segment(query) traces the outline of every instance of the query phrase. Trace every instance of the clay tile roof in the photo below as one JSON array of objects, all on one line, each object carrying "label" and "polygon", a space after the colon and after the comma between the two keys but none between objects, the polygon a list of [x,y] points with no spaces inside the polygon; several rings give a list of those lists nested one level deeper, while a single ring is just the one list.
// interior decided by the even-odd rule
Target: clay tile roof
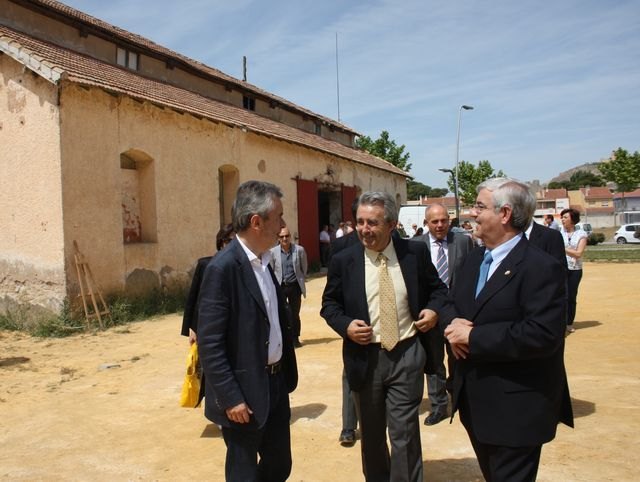
[{"label": "clay tile roof", "polygon": [[170,108],[180,112],[245,129],[252,132],[296,144],[403,176],[410,177],[407,173],[386,161],[367,153],[258,115],[248,110],[217,101],[178,87],[145,77],[133,71],[110,64],[35,38],[0,25],[0,52],[6,53],[44,77],[53,82],[67,81],[87,86],[94,86],[109,92],[126,95],[139,100]]},{"label": "clay tile roof", "polygon": [[429,198],[423,198],[420,204],[428,206],[435,204],[441,204],[447,207],[455,207],[455,197],[433,197]]},{"label": "clay tile roof", "polygon": [[320,115],[264,90],[247,82],[239,80],[223,72],[180,54],[158,44],[146,38],[113,25],[54,0],[29,0],[30,7],[47,15],[53,14],[70,22],[80,23],[97,34],[105,36],[112,41],[116,38],[125,43],[152,54],[172,60],[185,67],[190,68],[200,73],[236,87],[240,90],[270,99],[293,110],[301,112],[346,132],[359,135],[359,133],[345,125],[334,120]]},{"label": "clay tile roof", "polygon": [[[624,197],[625,198],[640,197],[640,188],[633,191],[627,192],[624,193]],[[622,199],[623,195],[623,193],[618,192],[613,195],[614,199]]]},{"label": "clay tile roof", "polygon": [[582,188],[580,189],[584,195],[586,199],[612,199],[613,197],[611,191],[606,187],[591,187],[589,188]]},{"label": "clay tile roof", "polygon": [[540,199],[553,199],[566,198],[568,197],[567,190],[563,188],[557,189],[545,189],[540,192],[541,196]]}]

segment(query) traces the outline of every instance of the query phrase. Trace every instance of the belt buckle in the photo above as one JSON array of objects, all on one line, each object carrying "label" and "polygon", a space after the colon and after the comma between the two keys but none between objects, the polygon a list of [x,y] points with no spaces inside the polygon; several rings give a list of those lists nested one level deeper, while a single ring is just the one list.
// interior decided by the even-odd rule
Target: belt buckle
[{"label": "belt buckle", "polygon": [[281,366],[281,362],[279,361],[267,366],[266,367],[267,372],[269,375],[273,375],[277,374],[280,370]]}]

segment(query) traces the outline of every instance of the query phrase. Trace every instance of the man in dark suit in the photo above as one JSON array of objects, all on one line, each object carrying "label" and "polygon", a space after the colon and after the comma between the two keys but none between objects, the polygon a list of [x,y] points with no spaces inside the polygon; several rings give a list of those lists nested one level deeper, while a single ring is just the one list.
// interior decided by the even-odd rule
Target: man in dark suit
[{"label": "man in dark suit", "polygon": [[[345,370],[343,368],[342,375],[342,428],[338,440],[341,445],[345,447],[350,447],[354,445],[356,441],[357,419],[356,411],[351,390],[349,386]],[[356,230],[354,230],[335,240],[331,243],[331,256],[350,246],[360,243]],[[352,219],[356,219],[358,203],[358,198],[354,198],[351,207]]]},{"label": "man in dark suit", "polygon": [[563,358],[566,311],[566,297],[563,267],[550,256],[529,243],[521,232],[529,225],[535,206],[535,198],[526,185],[507,178],[494,178],[481,183],[472,213],[477,223],[476,231],[485,247],[476,249],[467,256],[462,267],[463,276],[458,279],[452,293],[458,315],[443,331],[458,359],[454,379],[453,405],[468,433],[485,479],[489,481],[535,481],[539,463],[542,444],[554,439],[558,422],[573,426],[573,417]]},{"label": "man in dark suit", "polygon": [[[200,295],[200,288],[206,267],[212,259],[212,256],[204,257],[198,259],[185,305],[181,330],[181,335],[188,337],[190,345],[197,342],[198,306]],[[216,236],[216,249],[219,251],[229,244],[235,236],[232,225],[228,224],[220,229]],[[199,406],[205,395],[205,379],[202,375],[199,395],[196,407]]]},{"label": "man in dark suit", "polygon": [[[441,279],[451,290],[454,286],[458,271],[465,257],[473,248],[473,242],[471,237],[465,233],[450,231],[450,220],[447,208],[441,204],[433,204],[425,211],[425,221],[428,233],[411,239],[427,243],[432,262],[436,268]],[[435,425],[448,417],[447,371],[444,364],[444,355],[446,342],[441,332],[434,330],[434,336],[424,340],[430,342],[430,346],[425,346],[425,350],[433,352],[436,360],[435,373],[426,375],[428,395],[432,412],[424,420],[425,425]],[[449,376],[452,377],[455,357],[449,352],[448,360]]]},{"label": "man in dark suit", "polygon": [[[436,324],[439,311],[447,309],[446,287],[437,276],[424,244],[392,237],[397,221],[397,209],[392,195],[381,192],[369,192],[360,195],[357,213],[357,231],[361,243],[345,248],[332,257],[323,298],[321,314],[332,328],[343,337],[343,359],[349,384],[353,392],[360,423],[363,471],[367,480],[394,480],[423,481],[423,474],[418,411],[423,392],[423,372],[425,353],[418,339],[418,332],[429,332]],[[387,444],[387,427],[391,444],[391,455]]]},{"label": "man in dark suit", "polygon": [[198,333],[199,352],[206,380],[205,416],[221,427],[227,450],[225,472],[227,480],[256,480],[285,481],[291,472],[290,409],[288,394],[297,386],[297,366],[286,305],[270,266],[270,250],[284,224],[280,189],[271,183],[248,180],[239,187],[232,209],[232,216],[236,237],[227,248],[214,257],[206,269],[201,288]]},{"label": "man in dark suit", "polygon": [[562,235],[558,230],[541,225],[534,221],[533,220],[525,231],[525,235],[531,244],[546,252],[555,258],[562,265],[567,269],[567,263],[564,242]]}]

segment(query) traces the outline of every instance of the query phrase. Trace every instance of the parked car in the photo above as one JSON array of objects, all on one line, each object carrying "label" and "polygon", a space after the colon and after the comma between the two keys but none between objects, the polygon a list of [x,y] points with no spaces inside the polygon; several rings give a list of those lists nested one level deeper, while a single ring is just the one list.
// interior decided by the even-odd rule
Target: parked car
[{"label": "parked car", "polygon": [[636,232],[640,231],[640,223],[635,223],[633,224],[624,224],[618,229],[614,235],[614,239],[617,244],[634,243],[640,243],[640,238],[635,237]]},{"label": "parked car", "polygon": [[580,229],[586,232],[586,233],[589,237],[593,232],[592,225],[589,223],[584,222],[586,223],[580,223],[576,224],[575,229],[578,230]]}]

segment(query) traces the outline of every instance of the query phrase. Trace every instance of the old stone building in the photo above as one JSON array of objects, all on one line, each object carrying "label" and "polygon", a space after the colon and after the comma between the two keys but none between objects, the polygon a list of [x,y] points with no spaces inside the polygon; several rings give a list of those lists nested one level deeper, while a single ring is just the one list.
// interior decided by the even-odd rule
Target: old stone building
[{"label": "old stone building", "polygon": [[103,292],[136,294],[186,283],[196,259],[214,252],[214,235],[230,218],[230,206],[238,184],[249,179],[267,180],[282,187],[286,222],[314,261],[319,258],[318,235],[321,224],[348,218],[351,201],[360,191],[374,189],[392,192],[401,203],[406,199],[406,174],[389,163],[353,148],[357,131],[135,35],[52,0],[0,0],[0,227],[0,311],[19,305],[58,313],[65,299],[74,300],[79,290],[73,253],[75,241],[86,257]]}]

